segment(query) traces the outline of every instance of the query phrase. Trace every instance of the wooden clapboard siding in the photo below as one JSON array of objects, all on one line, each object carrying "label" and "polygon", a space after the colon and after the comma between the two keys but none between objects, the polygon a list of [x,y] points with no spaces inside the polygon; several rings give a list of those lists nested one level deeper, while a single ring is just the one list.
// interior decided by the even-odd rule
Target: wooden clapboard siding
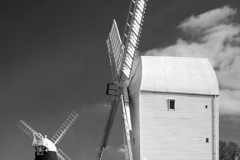
[{"label": "wooden clapboard siding", "polygon": [[[219,138],[219,110],[218,99],[219,91],[217,79],[214,71],[207,59],[172,57],[157,57],[143,56],[135,62],[132,77],[129,88],[131,117],[133,129],[131,135],[131,139],[135,138],[135,144],[132,144],[134,160],[210,160],[218,160]],[[168,110],[168,98],[175,99],[176,110]],[[206,144],[206,138],[209,138],[209,142]],[[209,105],[206,110],[205,105]]]},{"label": "wooden clapboard siding", "polygon": [[[178,94],[146,92],[140,92],[139,97],[139,111],[137,106],[133,105],[135,109],[131,111],[132,115],[133,124],[139,122],[139,129],[135,126],[136,131],[133,131],[133,136],[140,136],[140,158],[144,158],[147,160],[153,160],[157,159],[166,160],[209,160],[213,159],[213,141],[212,100],[213,96],[190,95],[184,94]],[[168,98],[175,99],[175,110],[168,110]],[[138,160],[139,158],[134,153],[134,159]],[[140,131],[139,135],[135,133],[138,129]],[[209,138],[209,142],[206,144],[206,138]],[[209,105],[206,110],[205,105]]]},{"label": "wooden clapboard siding", "polygon": [[213,97],[212,106],[213,104],[212,111],[212,123],[214,124],[213,129],[213,133],[214,141],[213,145],[214,155],[213,154],[214,160],[218,160],[219,158],[219,99],[220,98],[216,97],[214,99]]}]

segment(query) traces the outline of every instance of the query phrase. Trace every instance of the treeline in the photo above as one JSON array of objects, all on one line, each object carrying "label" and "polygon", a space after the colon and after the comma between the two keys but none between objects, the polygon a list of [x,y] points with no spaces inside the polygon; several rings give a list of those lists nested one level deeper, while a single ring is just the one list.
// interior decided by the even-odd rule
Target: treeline
[{"label": "treeline", "polygon": [[226,143],[225,141],[220,140],[219,143],[219,160],[240,160],[240,149],[238,145],[238,144],[235,143],[230,141],[231,142]]}]

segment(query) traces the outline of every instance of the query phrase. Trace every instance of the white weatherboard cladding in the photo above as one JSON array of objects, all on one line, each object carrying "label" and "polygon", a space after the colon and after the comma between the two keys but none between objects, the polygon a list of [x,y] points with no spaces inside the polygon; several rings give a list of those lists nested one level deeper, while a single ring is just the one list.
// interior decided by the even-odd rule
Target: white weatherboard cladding
[{"label": "white weatherboard cladding", "polygon": [[197,58],[168,57],[143,56],[141,57],[142,71],[142,75],[141,90],[148,91],[162,92],[183,93],[196,94],[209,95],[219,95],[219,91],[217,78],[215,73],[211,65],[207,59]]},{"label": "white weatherboard cladding", "polygon": [[[160,160],[218,160],[219,148],[219,111],[218,96],[219,92],[217,78],[208,60],[204,59],[165,57],[149,57],[144,56],[136,58],[134,63],[131,82],[129,86],[130,104],[131,120],[133,129],[131,135],[134,160]],[[168,99],[175,99],[175,110],[168,110]],[[206,138],[209,138],[209,142],[206,144]],[[135,138],[135,144],[132,143]]]},{"label": "white weatherboard cladding", "polygon": [[214,150],[215,152],[214,157],[216,158],[213,160],[218,160],[219,158],[219,99],[216,95],[215,98],[213,100],[213,108],[212,106],[213,113],[212,118],[214,127],[213,125],[213,135],[215,135],[215,141],[213,145]]},{"label": "white weatherboard cladding", "polygon": [[[164,160],[213,160],[213,132],[212,109],[212,104],[213,96],[184,95],[182,94],[169,94],[149,92],[140,92],[139,101],[140,140],[140,150],[141,158],[145,158],[148,160],[155,160],[159,159]],[[167,100],[171,98],[175,99],[175,110],[168,110]],[[209,142],[206,144],[206,138],[209,138]],[[208,104],[208,108],[204,107]]]}]

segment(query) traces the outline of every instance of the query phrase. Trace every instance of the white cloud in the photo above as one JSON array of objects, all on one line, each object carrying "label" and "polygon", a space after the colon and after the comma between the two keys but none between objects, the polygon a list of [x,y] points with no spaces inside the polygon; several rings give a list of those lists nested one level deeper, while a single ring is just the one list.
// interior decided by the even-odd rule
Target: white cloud
[{"label": "white cloud", "polygon": [[124,144],[117,146],[109,146],[109,145],[105,148],[104,152],[104,156],[102,157],[106,158],[106,157],[110,159],[118,160],[126,158],[125,157],[125,153]]},{"label": "white cloud", "polygon": [[236,23],[233,23],[230,21],[237,12],[236,10],[225,6],[225,7],[206,12],[198,16],[192,16],[181,23],[178,27],[185,32],[190,31],[190,33],[195,36],[195,41],[189,41],[181,39],[181,38],[177,40],[176,44],[169,46],[165,48],[159,48],[151,50],[146,52],[145,55],[160,56],[167,56],[190,57],[201,57],[208,58],[210,62],[214,68],[216,72],[221,89],[220,108],[222,114],[226,113],[227,115],[234,112],[240,114],[240,106],[239,104],[240,94],[238,94],[240,91],[240,36],[240,24]]},{"label": "white cloud", "polygon": [[229,8],[228,6],[223,6],[225,7],[209,11],[200,15],[196,16],[192,16],[183,21],[178,27],[182,29],[186,32],[188,31],[192,31],[196,32],[196,31],[211,27],[218,25],[218,24],[227,22],[231,19],[229,19],[232,15],[236,14],[237,11],[234,9]]},{"label": "white cloud", "polygon": [[94,108],[95,108],[94,112],[106,114],[110,111],[111,106],[111,102],[109,101],[107,102],[105,102],[94,104]]},{"label": "white cloud", "polygon": [[125,153],[125,148],[121,148],[117,151],[121,153]]},{"label": "white cloud", "polygon": [[109,145],[104,149],[108,152],[114,152],[125,153],[125,146],[123,143],[122,145],[116,146]]}]

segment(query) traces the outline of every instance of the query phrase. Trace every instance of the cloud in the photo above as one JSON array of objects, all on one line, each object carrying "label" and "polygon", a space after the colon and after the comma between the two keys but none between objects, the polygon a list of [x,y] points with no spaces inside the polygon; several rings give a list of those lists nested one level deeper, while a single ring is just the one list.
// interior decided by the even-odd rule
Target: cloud
[{"label": "cloud", "polygon": [[184,40],[180,38],[176,41],[176,44],[169,46],[165,48],[157,48],[146,52],[144,55],[153,56],[168,56],[189,57],[208,58],[214,69],[217,75],[220,87],[221,92],[220,101],[220,110],[221,114],[225,114],[236,113],[240,114],[240,107],[239,103],[240,95],[240,76],[239,72],[240,68],[240,24],[232,22],[234,16],[238,11],[227,6],[224,7],[212,10],[197,16],[192,16],[183,21],[178,27],[180,29],[185,33],[189,33],[191,37],[191,40]]},{"label": "cloud", "polygon": [[105,102],[99,103],[94,104],[94,110],[95,108],[94,112],[101,113],[105,114],[109,112],[111,107],[111,102],[109,101]]},{"label": "cloud", "polygon": [[104,154],[106,158],[110,159],[114,159],[118,160],[126,158],[125,157],[125,148],[123,143],[122,145],[116,146],[107,146],[104,151]]},{"label": "cloud", "polygon": [[229,22],[231,16],[237,13],[237,10],[229,8],[228,6],[223,6],[225,7],[209,11],[198,16],[192,16],[183,21],[178,27],[182,29],[186,32],[188,31],[192,31],[197,32],[195,31],[200,30],[215,26],[220,24]]},{"label": "cloud", "polygon": [[123,148],[119,148],[117,152],[124,153],[125,153],[125,148],[121,147]]},{"label": "cloud", "polygon": [[125,153],[125,146],[123,143],[122,145],[116,146],[109,145],[104,149],[108,152],[120,152],[121,154],[121,152]]}]

